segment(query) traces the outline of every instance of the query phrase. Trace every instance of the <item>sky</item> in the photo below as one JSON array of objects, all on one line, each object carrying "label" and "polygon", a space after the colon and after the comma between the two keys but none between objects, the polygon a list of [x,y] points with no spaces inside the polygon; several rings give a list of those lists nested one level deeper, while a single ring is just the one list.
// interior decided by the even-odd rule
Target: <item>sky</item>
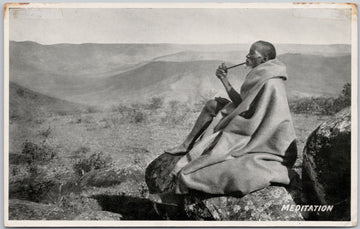
[{"label": "sky", "polygon": [[349,9],[310,9],[306,8],[300,9],[260,9],[244,8],[240,9],[230,8],[195,9],[121,8],[111,9],[61,8],[49,9],[40,8],[30,9],[19,8],[10,10],[10,25],[9,34],[10,40],[21,41],[33,41],[43,44],[70,43],[167,43],[194,44],[211,44],[242,43],[247,44],[257,40],[264,40],[276,43],[314,44],[351,44],[351,21]]}]

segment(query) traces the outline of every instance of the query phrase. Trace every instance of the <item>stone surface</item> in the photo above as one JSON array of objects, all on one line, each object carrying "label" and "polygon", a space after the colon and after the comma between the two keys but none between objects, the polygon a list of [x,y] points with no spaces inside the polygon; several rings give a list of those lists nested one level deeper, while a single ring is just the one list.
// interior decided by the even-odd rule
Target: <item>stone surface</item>
[{"label": "stone surface", "polygon": [[[270,187],[254,192],[243,197],[221,196],[215,196],[193,191],[185,196],[183,210],[188,219],[197,220],[284,220],[282,221],[294,220],[301,221],[303,218],[300,212],[290,211],[281,211],[283,205],[296,205],[292,196],[299,196],[299,191],[294,189],[291,191],[289,186],[287,191],[286,187],[275,186]],[[167,154],[162,154],[150,164],[146,170],[146,182],[149,188],[150,193],[157,193],[172,190],[174,186],[174,181],[169,175],[176,163],[181,157]],[[292,187],[297,185],[294,181]]]},{"label": "stone surface", "polygon": [[89,212],[84,212],[74,218],[74,220],[120,220],[123,218],[121,214],[105,211],[93,211]]},{"label": "stone surface", "polygon": [[185,211],[190,219],[199,220],[226,220],[249,221],[302,221],[303,217],[299,211],[293,211],[285,210],[287,205],[294,205],[296,204],[291,196],[285,187],[275,186],[270,186],[266,188],[249,194],[241,198],[227,196],[213,197],[209,196],[207,197],[203,194],[196,194],[190,195],[185,198]]},{"label": "stone surface", "polygon": [[308,139],[303,154],[303,188],[305,199],[308,204],[313,204],[334,205],[332,213],[324,213],[318,212],[310,215],[310,219],[319,220],[350,220],[350,201],[351,171],[350,167],[351,163],[351,109],[348,107],[338,113],[315,129]]},{"label": "stone surface", "polygon": [[65,211],[60,208],[56,206],[51,204],[47,204],[37,203],[25,200],[11,199],[9,201],[9,219],[12,220],[59,220],[64,219]]},{"label": "stone surface", "polygon": [[145,172],[145,179],[147,186],[148,184],[149,192],[152,193],[156,193],[165,192],[171,190],[173,190],[174,186],[173,177],[169,175],[175,166],[177,162],[182,156],[171,155],[169,154],[164,153],[150,163]]}]

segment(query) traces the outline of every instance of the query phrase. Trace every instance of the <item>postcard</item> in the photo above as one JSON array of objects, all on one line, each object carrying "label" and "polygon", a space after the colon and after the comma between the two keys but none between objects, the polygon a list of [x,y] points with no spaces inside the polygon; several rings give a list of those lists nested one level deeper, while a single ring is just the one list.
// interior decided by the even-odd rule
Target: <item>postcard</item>
[{"label": "postcard", "polygon": [[357,224],[358,179],[357,132],[358,55],[357,4],[351,3],[177,3],[7,3],[4,10],[4,210],[5,227],[22,227],[148,227],[295,226],[353,226]]}]

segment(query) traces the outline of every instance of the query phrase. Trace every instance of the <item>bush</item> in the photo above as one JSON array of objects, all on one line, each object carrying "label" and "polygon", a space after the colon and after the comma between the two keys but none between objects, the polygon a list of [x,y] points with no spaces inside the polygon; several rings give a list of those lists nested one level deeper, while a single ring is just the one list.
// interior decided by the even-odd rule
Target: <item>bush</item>
[{"label": "bush", "polygon": [[39,131],[39,135],[44,138],[45,141],[50,135],[52,131],[51,127],[49,126],[47,129]]},{"label": "bush", "polygon": [[96,170],[108,167],[110,164],[112,160],[113,159],[109,156],[107,156],[103,153],[101,152],[99,153],[95,153],[90,156],[90,157],[83,159],[82,159],[73,165],[73,168],[76,174],[80,176],[83,176],[84,174],[93,170]]},{"label": "bush", "polygon": [[342,92],[337,98],[329,97],[320,97],[302,98],[295,101],[290,102],[289,105],[291,111],[298,114],[307,114],[328,115],[332,115],[336,113],[346,107],[351,106],[351,84],[348,83],[344,85]]},{"label": "bush", "polygon": [[119,104],[120,105],[116,105],[112,106],[111,111],[120,113],[121,114],[125,114],[131,111],[132,109],[132,108],[125,105]]},{"label": "bush", "polygon": [[183,123],[187,118],[191,109],[185,104],[175,100],[173,100],[169,102],[168,111],[166,112],[166,116],[162,118],[162,122],[165,123],[176,125],[180,123]]},{"label": "bush", "polygon": [[156,110],[162,107],[164,102],[163,98],[157,97],[153,97],[151,100],[149,106],[148,104],[148,109],[152,110]]},{"label": "bush", "polygon": [[131,104],[131,107],[130,107],[123,105],[114,106],[112,107],[112,111],[120,113],[120,116],[112,116],[108,119],[105,119],[105,122],[107,122],[107,127],[111,126],[115,126],[122,123],[128,123],[126,122],[135,123],[139,123],[143,122],[147,120],[147,115],[144,111],[145,104]]},{"label": "bush", "polygon": [[27,141],[25,141],[23,145],[22,154],[24,154],[30,156],[30,160],[29,163],[41,162],[45,162],[49,161],[55,157],[56,155],[56,153],[53,148],[50,147],[44,144],[40,145]]},{"label": "bush", "polygon": [[135,123],[140,123],[146,121],[147,117],[147,116],[143,111],[139,110],[140,111],[135,110],[134,112],[133,110],[133,115],[130,121],[130,122]]},{"label": "bush", "polygon": [[95,113],[99,111],[95,108],[97,107],[90,106],[86,108],[86,112],[89,113]]},{"label": "bush", "polygon": [[83,155],[89,152],[90,152],[90,148],[85,146],[82,146],[80,147],[72,153],[76,154],[74,155]]}]

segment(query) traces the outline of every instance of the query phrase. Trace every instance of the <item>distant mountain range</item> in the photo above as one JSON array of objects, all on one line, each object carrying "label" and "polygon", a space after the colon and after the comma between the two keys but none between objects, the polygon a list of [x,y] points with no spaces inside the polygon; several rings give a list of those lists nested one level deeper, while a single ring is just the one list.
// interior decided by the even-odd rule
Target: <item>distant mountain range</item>
[{"label": "distant mountain range", "polygon": [[[229,65],[243,62],[248,51],[248,45],[188,45],[166,44],[67,44],[43,45],[33,42],[18,42],[10,41],[10,81],[41,94],[73,102],[101,106],[130,102],[143,102],[155,96],[164,97],[168,100],[173,99],[194,101],[202,95],[210,94],[225,95],[223,87],[214,74],[217,66],[223,62]],[[278,58],[287,65],[289,78],[287,83],[289,98],[308,96],[337,96],[345,83],[350,82],[351,76],[350,45],[295,45],[281,44],[276,46],[279,54]],[[235,88],[240,88],[241,83],[249,69],[241,67],[230,70],[229,78]]]}]

